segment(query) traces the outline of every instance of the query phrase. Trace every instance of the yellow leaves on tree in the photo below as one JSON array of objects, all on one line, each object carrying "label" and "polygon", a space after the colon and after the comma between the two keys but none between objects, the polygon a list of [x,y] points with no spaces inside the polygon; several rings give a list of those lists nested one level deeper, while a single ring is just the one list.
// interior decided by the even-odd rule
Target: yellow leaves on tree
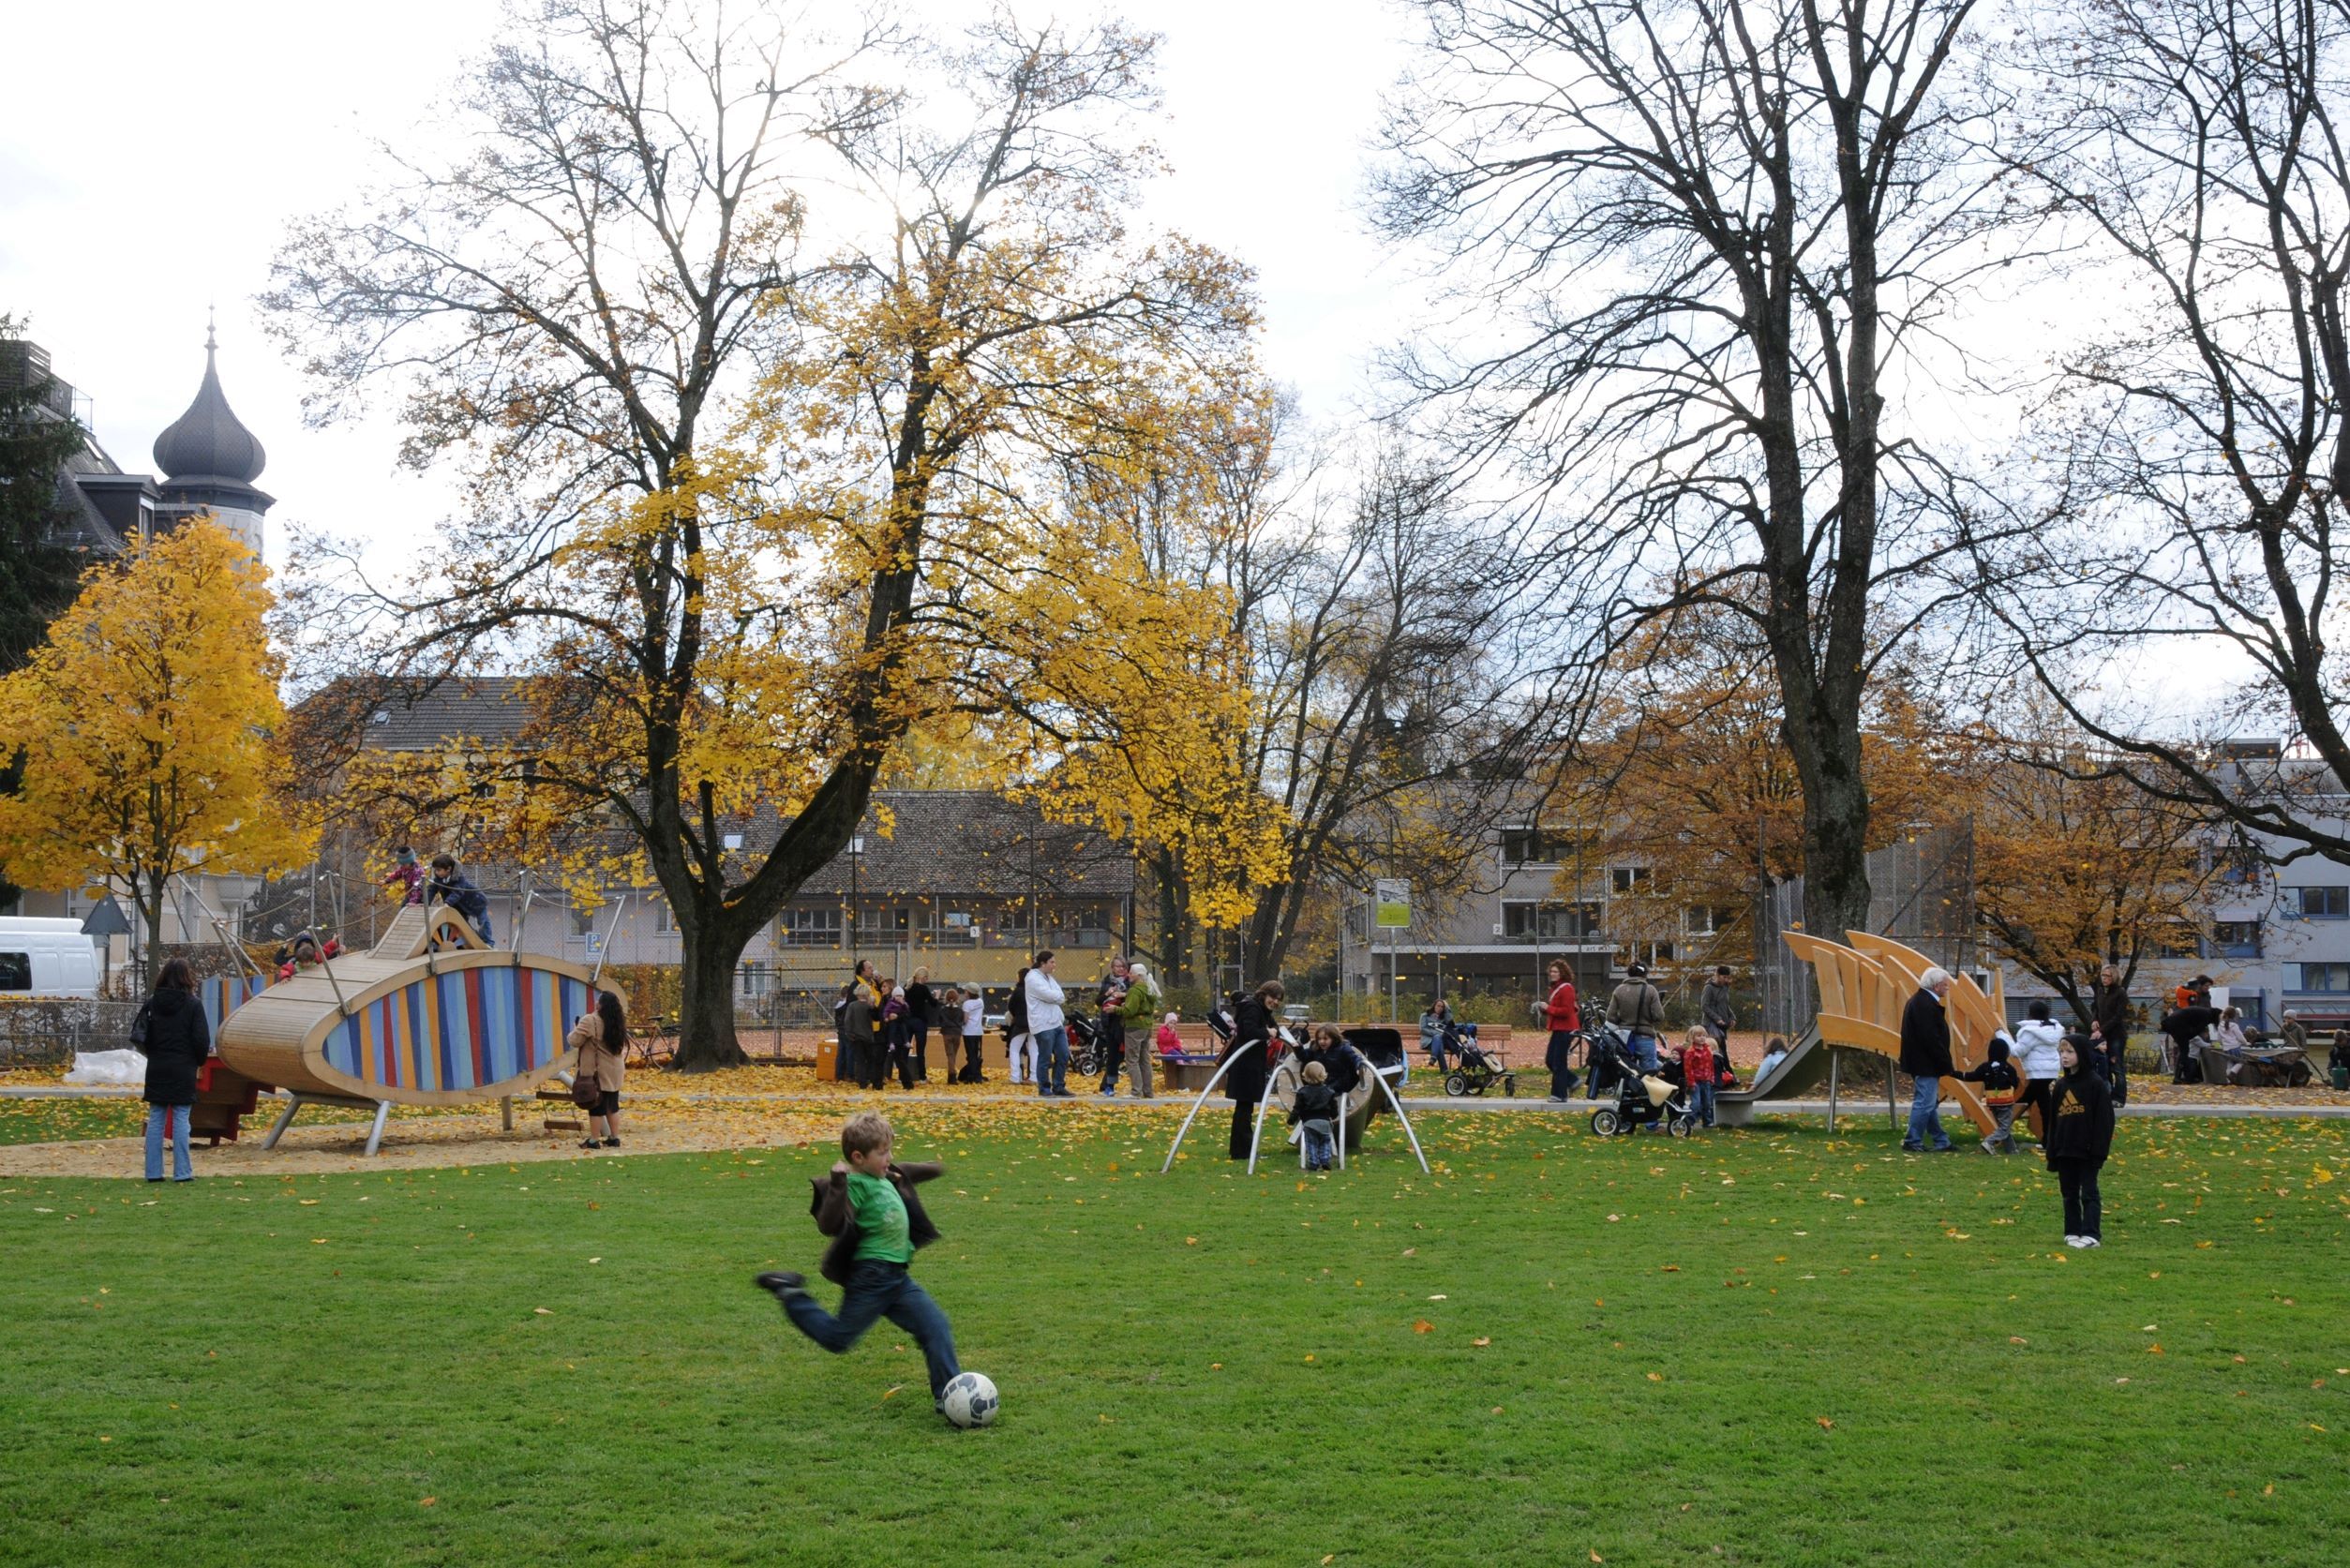
[{"label": "yellow leaves on tree", "polygon": [[303,864],[313,852],[314,835],[288,806],[289,761],[273,738],[284,716],[263,619],[272,602],[265,568],[225,530],[198,519],[156,539],[124,565],[97,567],[28,665],[0,683],[0,732],[24,746],[26,765],[19,792],[0,799],[0,860],[12,879],[37,888],[76,887],[103,877],[127,887],[146,921],[151,954],[159,936],[163,893],[169,877],[194,870],[269,874]]}]

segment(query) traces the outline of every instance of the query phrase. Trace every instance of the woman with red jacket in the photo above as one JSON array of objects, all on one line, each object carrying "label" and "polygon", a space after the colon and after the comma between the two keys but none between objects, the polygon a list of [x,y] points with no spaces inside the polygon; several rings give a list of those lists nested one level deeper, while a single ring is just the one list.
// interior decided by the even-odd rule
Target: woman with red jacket
[{"label": "woman with red jacket", "polygon": [[1549,1103],[1565,1103],[1575,1085],[1576,1076],[1569,1062],[1575,1034],[1579,1028],[1579,996],[1569,976],[1569,967],[1564,960],[1553,960],[1548,967],[1551,988],[1543,1008],[1549,1032],[1545,1062],[1550,1072]]}]

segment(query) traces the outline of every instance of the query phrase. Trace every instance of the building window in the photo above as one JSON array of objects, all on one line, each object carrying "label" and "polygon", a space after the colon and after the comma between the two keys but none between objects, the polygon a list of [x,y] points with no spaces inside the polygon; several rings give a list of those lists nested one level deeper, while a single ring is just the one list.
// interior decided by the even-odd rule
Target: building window
[{"label": "building window", "polygon": [[2304,918],[2350,918],[2350,887],[2340,886],[2313,887],[2298,888],[2300,913]]},{"label": "building window", "polygon": [[588,936],[599,930],[599,917],[605,913],[605,904],[591,907],[575,899],[569,906],[570,932],[573,936]]},{"label": "building window", "polygon": [[1610,891],[1617,896],[1640,896],[1654,892],[1653,869],[1645,866],[1621,866],[1609,868]]},{"label": "building window", "polygon": [[2211,942],[2215,956],[2230,958],[2258,958],[2261,954],[2262,925],[2258,919],[2249,920],[2226,920],[2214,922]]},{"label": "building window", "polygon": [[1549,852],[1545,835],[1540,829],[1533,827],[1516,827],[1503,829],[1501,833],[1501,859],[1506,864],[1519,865],[1556,863]]},{"label": "building window", "polygon": [[837,904],[818,907],[787,908],[778,918],[778,931],[784,944],[789,946],[842,946],[843,912]]},{"label": "building window", "polygon": [[1536,940],[1561,943],[1580,940],[1595,933],[1598,923],[1597,906],[1585,903],[1559,903],[1525,902],[1504,902],[1502,906],[1504,937],[1510,940]]},{"label": "building window", "polygon": [[1714,935],[1728,930],[1736,922],[1738,912],[1733,906],[1693,905],[1684,908],[1684,931],[1690,935]]},{"label": "building window", "polygon": [[2319,963],[2283,965],[2285,991],[2303,993],[2350,993],[2350,963]]}]

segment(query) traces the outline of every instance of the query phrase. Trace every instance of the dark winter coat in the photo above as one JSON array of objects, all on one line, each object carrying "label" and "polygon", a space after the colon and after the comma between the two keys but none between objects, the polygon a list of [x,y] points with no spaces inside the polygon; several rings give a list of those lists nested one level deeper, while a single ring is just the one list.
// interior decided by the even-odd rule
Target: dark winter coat
[{"label": "dark winter coat", "polygon": [[1951,1052],[1951,1037],[1947,1012],[1942,1001],[1922,987],[1910,999],[1905,1008],[1901,1020],[1899,1066],[1903,1071],[1918,1078],[1952,1076],[1954,1070]]},{"label": "dark winter coat", "polygon": [[2183,1051],[2191,1048],[2196,1039],[2220,1022],[2221,1015],[2218,1009],[2206,1006],[2191,1006],[2175,1009],[2163,1018],[2159,1029]]},{"label": "dark winter coat", "polygon": [[[939,1013],[936,994],[926,982],[918,981],[906,986],[905,993],[905,1003],[912,1028],[926,1030],[939,1025]],[[959,1019],[953,1026],[959,1031]]]},{"label": "dark winter coat", "polygon": [[2085,1064],[2055,1082],[2043,1122],[2043,1150],[2051,1170],[2065,1162],[2091,1166],[2103,1165],[2110,1153],[2115,1119],[2111,1091],[2103,1077]]},{"label": "dark winter coat", "polygon": [[434,877],[429,885],[430,890],[448,907],[462,917],[478,931],[486,935],[489,929],[489,911],[486,897],[462,872],[456,872],[445,879]]},{"label": "dark winter coat", "polygon": [[1310,1062],[1322,1062],[1327,1074],[1326,1085],[1336,1097],[1352,1096],[1369,1068],[1367,1061],[1354,1046],[1342,1043],[1335,1048],[1325,1049],[1310,1047],[1301,1053],[1300,1068]]},{"label": "dark winter coat", "polygon": [[1303,1122],[1318,1120],[1334,1123],[1338,1114],[1338,1097],[1327,1083],[1301,1084],[1295,1094],[1288,1120],[1292,1127]]},{"label": "dark winter coat", "polygon": [[1223,1081],[1228,1098],[1241,1104],[1254,1104],[1263,1098],[1271,1068],[1267,1051],[1272,1027],[1269,1010],[1260,999],[1251,997],[1240,1003],[1235,1012],[1234,1036],[1219,1061],[1233,1060]]},{"label": "dark winter coat", "polygon": [[[845,1172],[836,1171],[812,1179],[811,1211],[820,1233],[833,1237],[819,1267],[824,1278],[846,1287],[853,1267],[860,1233],[847,1196]],[[918,1250],[939,1239],[939,1232],[928,1217],[915,1190],[917,1185],[936,1178],[944,1170],[939,1162],[918,1162],[902,1166],[892,1161],[886,1175],[906,1206],[910,1245]]]},{"label": "dark winter coat", "polygon": [[2102,982],[2093,986],[2093,1018],[2109,1052],[2118,1053],[2126,1042],[2131,1023],[2129,997],[2124,986],[2106,987]]},{"label": "dark winter coat", "polygon": [[143,1051],[147,1060],[143,1098],[146,1103],[166,1106],[189,1106],[197,1099],[197,1075],[211,1052],[209,1025],[201,1004],[192,993],[164,986],[157,989],[143,1008],[149,1017]]}]

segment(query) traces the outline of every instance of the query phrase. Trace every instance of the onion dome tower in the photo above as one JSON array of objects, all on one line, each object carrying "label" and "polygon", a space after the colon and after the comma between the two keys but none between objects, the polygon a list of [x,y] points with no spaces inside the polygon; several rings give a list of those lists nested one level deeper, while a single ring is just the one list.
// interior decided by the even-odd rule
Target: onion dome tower
[{"label": "onion dome tower", "polygon": [[259,555],[262,542],[262,517],[275,500],[252,485],[266,464],[262,443],[241,424],[228,404],[217,371],[217,337],[208,320],[205,370],[194,399],[186,411],[155,441],[153,457],[164,479],[159,487],[164,510],[181,518],[207,511]]}]

